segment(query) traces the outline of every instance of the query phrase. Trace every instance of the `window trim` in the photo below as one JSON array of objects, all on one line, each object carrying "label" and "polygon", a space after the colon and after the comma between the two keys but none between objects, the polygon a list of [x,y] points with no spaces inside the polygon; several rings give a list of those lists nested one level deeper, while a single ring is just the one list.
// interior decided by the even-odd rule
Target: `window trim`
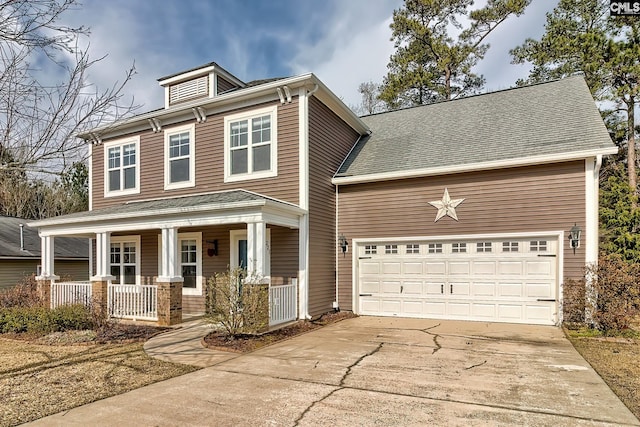
[{"label": "window trim", "polygon": [[[126,138],[110,141],[103,144],[104,149],[103,154],[104,158],[103,177],[104,198],[136,194],[140,194],[140,135]],[[135,176],[136,184],[134,188],[117,190],[109,190],[109,149],[119,146],[121,149],[121,160],[122,160],[123,147],[130,144],[135,144],[136,153],[135,172]],[[121,163],[120,169],[121,177],[121,186],[124,186],[124,178],[122,174],[125,166]]]},{"label": "window trim", "polygon": [[[271,106],[230,115],[224,117],[224,182],[233,182],[273,177],[277,177],[277,136],[278,132],[277,125],[277,105]],[[242,120],[249,120],[265,115],[270,115],[271,123],[270,162],[271,168],[265,171],[253,172],[249,172],[249,166],[253,164],[250,157],[248,157],[248,173],[231,175],[231,146],[230,123]],[[253,144],[248,144],[248,156],[252,155],[251,149]],[[248,132],[251,135],[250,125]]]},{"label": "window trim", "polygon": [[[112,236],[109,243],[111,244],[116,243],[120,244],[127,243],[135,243],[136,257],[135,265],[136,273],[136,281],[135,285],[141,285],[141,272],[140,268],[141,254],[141,242],[140,235],[132,235],[128,236]],[[111,262],[109,257],[109,273],[110,275]],[[120,281],[121,281],[123,274],[121,269],[121,274]],[[110,247],[109,249],[109,256],[110,258]],[[122,261],[119,265],[122,266]],[[127,285],[133,285],[131,284],[124,284]],[[121,285],[124,283],[120,283]],[[122,251],[121,254],[122,257]]]},{"label": "window trim", "polygon": [[[169,190],[193,187],[195,186],[195,159],[196,155],[195,151],[195,123],[164,129],[164,190]],[[169,148],[170,136],[177,134],[183,133],[188,131],[189,135],[189,180],[176,183],[170,183],[170,163]]]}]

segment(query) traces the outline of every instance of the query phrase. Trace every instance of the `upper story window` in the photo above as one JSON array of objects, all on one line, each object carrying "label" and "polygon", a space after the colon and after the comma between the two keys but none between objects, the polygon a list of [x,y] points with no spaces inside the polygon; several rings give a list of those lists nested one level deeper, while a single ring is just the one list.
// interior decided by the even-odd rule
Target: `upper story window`
[{"label": "upper story window", "polygon": [[135,137],[122,140],[109,142],[104,144],[105,171],[104,177],[105,181],[104,188],[104,193],[105,197],[139,193],[139,137]]},{"label": "upper story window", "polygon": [[277,176],[277,106],[232,115],[225,117],[225,182]]},{"label": "upper story window", "polygon": [[178,188],[191,187],[195,185],[195,125],[194,124],[172,128],[165,130],[165,190]]}]

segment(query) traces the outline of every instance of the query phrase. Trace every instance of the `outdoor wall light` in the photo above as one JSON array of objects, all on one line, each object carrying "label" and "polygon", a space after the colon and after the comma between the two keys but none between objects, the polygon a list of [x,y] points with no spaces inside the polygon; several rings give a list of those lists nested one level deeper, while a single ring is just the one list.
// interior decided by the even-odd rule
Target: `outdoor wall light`
[{"label": "outdoor wall light", "polygon": [[216,239],[214,240],[207,240],[206,242],[208,245],[207,251],[207,255],[210,257],[217,256],[218,254],[218,240]]},{"label": "outdoor wall light", "polygon": [[348,242],[344,234],[341,234],[338,239],[338,245],[341,249],[344,257],[348,250]]},{"label": "outdoor wall light", "polygon": [[576,248],[580,247],[581,229],[575,222],[571,229],[570,228],[569,235],[570,245],[573,250],[574,255],[576,251]]}]

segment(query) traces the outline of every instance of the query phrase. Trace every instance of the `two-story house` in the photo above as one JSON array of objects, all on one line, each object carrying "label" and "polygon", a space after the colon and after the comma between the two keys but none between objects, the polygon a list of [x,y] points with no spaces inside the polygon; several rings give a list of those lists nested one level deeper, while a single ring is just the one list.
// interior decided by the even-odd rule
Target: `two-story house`
[{"label": "two-story house", "polygon": [[[565,277],[581,278],[584,264],[597,261],[597,203],[598,171],[602,155],[616,152],[582,77],[359,118],[313,74],[245,83],[213,62],[200,67],[158,79],[165,94],[165,107],[81,134],[90,147],[90,211],[37,221],[42,241],[42,287],[51,291],[57,279],[52,256],[56,235],[92,238],[95,255],[91,287],[94,297],[108,299],[112,315],[156,319],[164,325],[179,322],[184,314],[204,311],[203,283],[213,274],[239,265],[269,284],[272,323],[312,317],[336,308],[366,314],[553,324],[560,321]],[[573,225],[573,241],[566,240]]]}]

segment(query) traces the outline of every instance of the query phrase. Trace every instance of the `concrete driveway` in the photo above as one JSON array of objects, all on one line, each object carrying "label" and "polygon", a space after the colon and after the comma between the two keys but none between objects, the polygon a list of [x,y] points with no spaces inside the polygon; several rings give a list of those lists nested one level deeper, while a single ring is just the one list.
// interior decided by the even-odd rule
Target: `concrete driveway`
[{"label": "concrete driveway", "polygon": [[573,348],[558,328],[504,324],[368,317],[347,320],[246,355],[235,356],[208,368],[39,420],[32,425],[111,425],[162,426],[185,425],[233,426],[240,425],[262,426],[477,425],[640,425],[636,419]]}]

